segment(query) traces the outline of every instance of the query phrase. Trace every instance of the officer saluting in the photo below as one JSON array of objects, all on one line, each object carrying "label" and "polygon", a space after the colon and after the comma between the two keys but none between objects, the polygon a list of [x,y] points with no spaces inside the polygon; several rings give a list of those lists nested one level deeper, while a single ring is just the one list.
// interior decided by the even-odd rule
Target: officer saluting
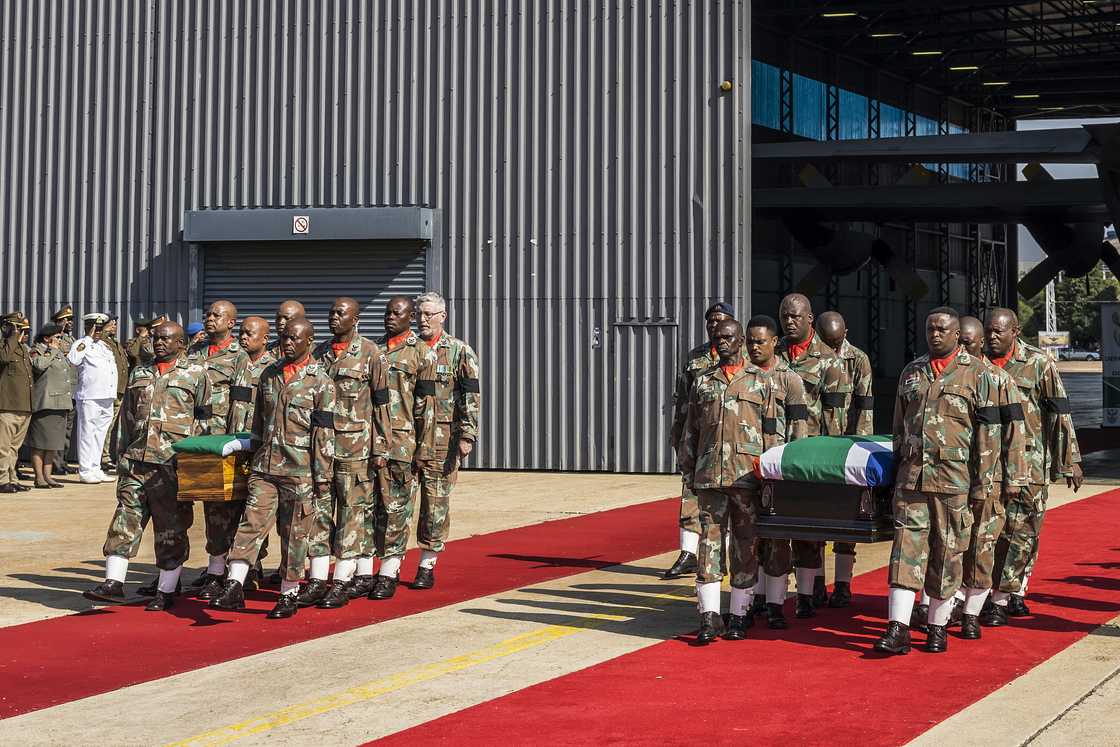
[{"label": "officer saluting", "polygon": [[2,335],[0,342],[0,493],[26,492],[31,489],[18,483],[17,464],[19,450],[27,434],[32,412],[33,377],[29,351],[21,340],[24,330],[29,326],[22,312],[12,312],[0,318],[0,328]]},{"label": "officer saluting", "polygon": [[101,339],[104,326],[110,317],[101,313],[93,313],[83,316],[86,335],[74,343],[66,357],[78,370],[78,385],[76,389],[79,474],[82,483],[112,482],[111,478],[102,471],[101,460],[105,440],[112,420],[118,387],[118,368],[112,349]]}]

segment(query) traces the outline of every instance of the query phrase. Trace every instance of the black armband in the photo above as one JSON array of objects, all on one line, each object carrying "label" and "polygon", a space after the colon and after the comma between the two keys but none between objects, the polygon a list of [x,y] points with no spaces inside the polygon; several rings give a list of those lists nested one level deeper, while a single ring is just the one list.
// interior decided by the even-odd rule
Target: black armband
[{"label": "black armband", "polygon": [[874,406],[874,397],[870,395],[854,395],[852,402],[852,408],[856,410],[873,410]]},{"label": "black armband", "polygon": [[1042,400],[1042,405],[1051,412],[1057,414],[1071,414],[1071,409],[1068,398],[1064,397],[1058,397],[1054,398],[1046,398]]},{"label": "black armband", "polygon": [[418,396],[430,397],[435,395],[435,384],[434,380],[421,380],[417,382],[415,389],[415,394]]},{"label": "black armband", "polygon": [[475,393],[480,393],[480,386],[478,378],[468,378],[460,380],[460,387],[464,392]]},{"label": "black armband", "polygon": [[993,425],[1001,423],[1001,411],[999,407],[994,406],[978,407],[975,412],[977,423],[985,425]]},{"label": "black armband", "polygon": [[821,401],[823,406],[830,409],[836,409],[843,408],[847,401],[846,394],[841,392],[826,392],[821,395]]},{"label": "black armband", "polygon": [[762,418],[762,430],[765,435],[775,435],[778,433],[777,424],[777,418]]},{"label": "black armband", "polygon": [[807,405],[803,404],[788,404],[785,408],[787,419],[792,420],[809,420],[809,410]]},{"label": "black armband", "polygon": [[193,410],[194,418],[197,420],[210,420],[213,416],[213,409],[211,405],[201,405],[199,406],[195,406]]},{"label": "black armband", "polygon": [[1023,407],[1020,403],[1013,403],[1000,406],[1000,412],[1001,422],[1006,425],[1014,421],[1022,421],[1025,419]]},{"label": "black armband", "polygon": [[390,394],[387,388],[373,390],[372,401],[374,405],[384,405],[390,403]]},{"label": "black armband", "polygon": [[329,411],[313,410],[311,416],[311,424],[314,427],[329,428],[334,429],[334,413]]},{"label": "black armband", "polygon": [[252,388],[244,386],[231,386],[229,389],[231,401],[250,402],[252,398]]}]

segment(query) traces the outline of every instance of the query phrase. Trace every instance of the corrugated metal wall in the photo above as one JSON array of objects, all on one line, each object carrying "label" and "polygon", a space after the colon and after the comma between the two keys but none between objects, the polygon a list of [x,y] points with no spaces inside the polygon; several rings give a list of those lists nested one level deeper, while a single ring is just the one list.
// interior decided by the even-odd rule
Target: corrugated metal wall
[{"label": "corrugated metal wall", "polygon": [[[479,348],[485,370],[484,438],[471,462],[478,467],[668,471],[666,394],[679,356],[701,334],[700,309],[715,297],[749,303],[749,0],[620,3],[577,0],[301,1],[87,2],[2,2],[0,72],[0,241],[3,245],[2,308],[22,307],[38,326],[62,301],[136,318],[157,311],[187,314],[189,254],[179,242],[184,210],[216,207],[426,205],[444,210],[444,288],[451,301],[449,327]],[[718,90],[724,78],[736,83],[730,94]]]}]

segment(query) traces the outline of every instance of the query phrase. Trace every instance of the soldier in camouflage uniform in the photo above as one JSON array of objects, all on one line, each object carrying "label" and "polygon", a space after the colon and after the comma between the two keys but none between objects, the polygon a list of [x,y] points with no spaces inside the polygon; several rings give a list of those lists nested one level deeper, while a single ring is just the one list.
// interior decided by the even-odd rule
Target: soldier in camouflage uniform
[{"label": "soldier in camouflage uniform", "polygon": [[425,412],[427,418],[422,441],[418,441],[416,458],[421,498],[416,536],[422,551],[413,589],[431,589],[434,584],[434,566],[448,536],[449,528],[449,498],[456,481],[460,464],[471,452],[477,439],[481,401],[478,356],[468,344],[448,334],[443,327],[446,317],[446,302],[439,293],[429,292],[417,297],[419,336],[436,355],[436,371],[435,394]]},{"label": "soldier in camouflage uniform", "polygon": [[[713,333],[720,363],[698,374],[690,391],[685,426],[678,457],[685,480],[698,497],[702,534],[698,552],[697,595],[701,622],[697,642],[706,644],[722,634],[730,640],[741,640],[752,623],[751,596],[758,571],[755,526],[759,505],[759,483],[754,471],[754,458],[761,455],[769,439],[774,444],[804,434],[806,410],[801,382],[796,376],[774,377],[768,372],[777,340],[774,320],[755,318],[748,325],[751,361],[742,357],[743,329],[734,319],[720,322]],[[723,576],[724,536],[730,531],[731,608],[726,632],[720,613],[720,588]]]},{"label": "soldier in camouflage uniform", "polygon": [[389,465],[378,474],[378,501],[375,535],[381,563],[374,587],[367,597],[371,599],[387,599],[393,597],[398,583],[400,564],[406,550],[413,507],[412,492],[417,448],[424,440],[432,414],[427,412],[436,391],[436,354],[410,330],[414,315],[413,299],[396,295],[387,302],[384,327],[388,335],[379,343],[389,362],[389,381],[392,434],[389,445]]},{"label": "soldier in camouflage uniform", "polygon": [[[843,364],[852,392],[848,408],[844,434],[865,436],[874,434],[873,370],[868,355],[848,341],[846,323],[842,315],[834,311],[825,311],[817,321],[818,333],[823,341],[834,350]],[[832,547],[835,558],[835,588],[827,603],[830,607],[841,608],[850,606],[851,600],[850,584],[853,576],[856,556],[856,547],[854,543],[835,542]],[[823,561],[815,582],[814,596],[825,594],[824,567]]]},{"label": "soldier in camouflage uniform", "polygon": [[1067,395],[1056,365],[1049,355],[1019,338],[1020,328],[1016,315],[1010,309],[994,309],[987,318],[985,328],[989,356],[994,364],[1002,368],[1013,379],[1021,395],[1030,472],[1028,489],[1008,499],[1005,524],[995,551],[994,581],[999,584],[981,615],[981,623],[990,626],[1005,625],[1007,616],[1024,616],[1030,614],[1024,599],[1027,579],[1036,558],[1050,481],[1064,477],[1069,487],[1078,490],[1083,482],[1081,459]]},{"label": "soldier in camouflage uniform", "polygon": [[280,337],[285,330],[288,323],[297,318],[305,318],[306,314],[304,305],[300,301],[293,299],[287,299],[279,304],[275,317],[277,336],[276,340],[269,344],[267,349],[277,358],[282,357]]},{"label": "soldier in camouflage uniform", "polygon": [[280,596],[269,619],[291,618],[298,610],[297,598],[310,545],[329,542],[329,535],[315,536],[316,515],[330,510],[334,458],[336,386],[323,366],[310,358],[315,327],[304,318],[291,320],[280,339],[284,358],[265,369],[260,378],[254,411],[251,442],[254,451],[249,480],[249,498],[230,552],[230,569],[220,593],[212,599],[209,606],[220,609],[240,609],[244,607],[244,584],[252,564],[256,562],[261,545],[273,526],[278,528],[285,564]]},{"label": "soldier in camouflage uniform", "polygon": [[[962,581],[962,558],[969,544],[972,517],[967,498],[972,485],[984,482],[1004,453],[1014,453],[1016,445],[1007,441],[1016,431],[1002,428],[996,379],[981,362],[959,347],[960,326],[957,312],[946,306],[932,310],[925,321],[929,353],[908,364],[901,374],[895,406],[893,435],[896,466],[895,495],[895,533],[889,572],[890,593],[889,598],[890,621],[884,635],[874,644],[877,651],[906,654],[910,648],[910,620],[917,592],[924,587],[930,596],[926,650],[935,654],[947,650],[946,629],[955,595]],[[1016,465],[1008,462],[1004,475],[1005,492],[1013,495],[1025,482],[1026,474],[1016,474]]]},{"label": "soldier in camouflage uniform", "polygon": [[[354,298],[342,297],[334,301],[329,318],[333,340],[320,344],[312,354],[336,383],[337,403],[335,415],[335,462],[332,493],[335,500],[334,515],[317,516],[317,530],[329,535],[333,524],[333,553],[337,559],[331,586],[321,593],[314,579],[300,594],[301,607],[316,602],[318,607],[330,609],[345,606],[351,598],[367,595],[373,586],[375,490],[376,473],[386,467],[391,426],[389,413],[388,362],[378,345],[358,334],[360,305]],[[311,547],[312,564],[329,561],[330,545]]]},{"label": "soldier in camouflage uniform", "polygon": [[[211,383],[213,413],[208,425],[208,433],[213,434],[230,433],[229,425],[230,393],[237,373],[245,364],[247,356],[233,337],[232,331],[236,323],[237,309],[230,301],[218,300],[211,304],[205,316],[204,323],[207,339],[190,346],[187,356],[195,363],[203,367]],[[200,599],[210,599],[220,592],[222,579],[226,569],[226,559],[244,509],[244,501],[206,502],[203,506],[205,525],[206,547],[209,558],[207,570],[190,584]]]},{"label": "soldier in camouflage uniform", "polygon": [[118,423],[119,460],[117,487],[118,503],[103,550],[106,560],[106,580],[83,595],[91,600],[116,602],[124,599],[123,587],[129,559],[135,556],[149,517],[155,526],[155,554],[160,573],[148,610],[159,611],[172,607],[182,566],[189,555],[188,530],[193,522],[193,503],[177,501],[178,486],[172,444],[203,432],[210,414],[211,385],[202,368],[182,355],[186,338],[180,325],[166,322],[155,329],[153,342],[155,359],[152,365],[138,365],[130,375]]},{"label": "soldier in camouflage uniform", "polygon": [[[709,307],[705,314],[705,324],[708,341],[691,349],[687,355],[685,365],[677,378],[673,395],[673,417],[670,435],[670,445],[674,452],[679,451],[688,405],[688,394],[696,376],[701,372],[717,364],[718,359],[713,340],[714,329],[721,322],[734,319],[733,309],[730,304],[719,302]],[[682,479],[682,490],[679,521],[680,553],[672,566],[663,573],[663,578],[672,579],[695,573],[700,534],[698,499],[687,487],[687,481]]]}]

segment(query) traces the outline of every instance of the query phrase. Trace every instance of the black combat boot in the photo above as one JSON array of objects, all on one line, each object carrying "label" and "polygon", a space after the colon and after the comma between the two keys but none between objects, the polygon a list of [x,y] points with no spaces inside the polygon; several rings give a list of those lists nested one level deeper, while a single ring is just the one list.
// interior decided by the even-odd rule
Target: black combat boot
[{"label": "black combat boot", "polygon": [[224,583],[225,579],[221,577],[212,575],[212,580],[195,593],[195,597],[200,600],[207,601],[212,599],[222,593]]},{"label": "black combat boot", "polygon": [[993,602],[989,608],[986,605],[979,618],[980,624],[986,627],[999,627],[1007,624],[1007,612],[1005,607]]},{"label": "black combat boot", "polygon": [[308,607],[316,605],[325,598],[330,588],[328,581],[321,579],[312,578],[297,595],[297,602],[299,607]]},{"label": "black combat boot", "polygon": [[419,567],[416,574],[415,579],[411,588],[418,590],[424,590],[433,588],[435,581],[434,568]]},{"label": "black combat boot", "polygon": [[767,624],[770,629],[783,630],[788,628],[788,623],[784,615],[783,609],[782,605],[767,603]]},{"label": "black combat boot", "polygon": [[927,604],[917,604],[912,611],[910,628],[922,632],[926,632],[927,628],[929,608]]},{"label": "black combat boot", "polygon": [[748,614],[743,616],[739,616],[733,614],[729,616],[727,627],[723,636],[725,640],[742,640],[746,638],[746,630],[753,626],[754,620],[753,615]]},{"label": "black combat boot", "polygon": [[[154,596],[158,590],[158,576],[148,584],[138,587],[136,591],[139,595],[149,597]],[[177,595],[182,593],[182,585],[180,580],[177,583],[175,592]]]},{"label": "black combat boot", "polygon": [[947,632],[945,626],[930,623],[927,627],[927,641],[925,647],[925,651],[932,653],[944,653],[947,649]]},{"label": "black combat boot", "polygon": [[811,618],[815,616],[815,610],[812,595],[798,594],[795,611],[795,617],[799,619]]},{"label": "black combat boot", "polygon": [[978,615],[962,614],[961,619],[961,626],[960,637],[969,640],[976,640],[981,638],[981,628]]},{"label": "black combat boot", "polygon": [[662,574],[662,579],[674,579],[694,575],[697,570],[697,559],[696,555],[690,552],[682,550],[673,565]]},{"label": "black combat boot", "polygon": [[212,574],[207,571],[205,571],[192,581],[188,585],[190,589],[195,590],[206,587],[209,583],[215,580],[221,583],[223,577],[220,575]]},{"label": "black combat boot", "polygon": [[155,594],[149,603],[145,606],[145,611],[164,611],[169,609],[174,606],[175,600],[175,594],[159,591],[158,588]]},{"label": "black combat boot", "polygon": [[767,601],[765,595],[761,594],[755,594],[748,612],[753,615],[763,615],[767,614]]},{"label": "black combat boot", "polygon": [[832,593],[829,599],[828,606],[831,608],[845,608],[851,606],[851,596],[850,583],[846,582],[836,582]]},{"label": "black combat boot", "polygon": [[348,594],[348,582],[344,582],[339,580],[334,580],[331,585],[325,596],[318,602],[316,606],[321,609],[334,609],[343,607],[347,605],[350,598]]},{"label": "black combat boot", "polygon": [[909,653],[911,646],[910,628],[904,624],[896,621],[890,621],[885,632],[873,646],[876,651],[887,653],[904,655]]},{"label": "black combat boot", "polygon": [[814,579],[814,586],[812,596],[812,603],[815,608],[822,608],[828,606],[829,602],[829,596],[825,582],[824,576],[816,576]]},{"label": "black combat boot", "polygon": [[348,594],[350,599],[355,599],[366,596],[372,591],[374,584],[374,577],[371,575],[355,575],[348,586]]},{"label": "black combat boot", "polygon": [[219,595],[211,598],[208,605],[210,608],[228,610],[240,610],[245,608],[245,601],[243,585],[235,579],[231,579],[226,580]]},{"label": "black combat boot", "polygon": [[1009,599],[1005,614],[1009,617],[1025,617],[1031,614],[1029,607],[1025,603],[1025,597],[1016,594],[1012,594]]},{"label": "black combat boot", "polygon": [[299,606],[295,594],[287,593],[289,594],[281,594],[275,606],[267,615],[267,619],[284,619],[292,617],[297,613]]},{"label": "black combat boot", "polygon": [[115,603],[125,601],[126,597],[124,592],[123,585],[120,581],[112,580],[107,580],[91,589],[82,593],[84,597],[93,601]]},{"label": "black combat boot", "polygon": [[721,615],[717,612],[705,612],[701,614],[701,624],[696,639],[696,643],[700,645],[705,645],[711,642],[724,633],[724,624]]},{"label": "black combat boot", "polygon": [[373,600],[384,600],[392,598],[394,596],[398,583],[398,578],[380,575],[378,575],[375,581],[373,589],[369,593],[367,598]]}]

